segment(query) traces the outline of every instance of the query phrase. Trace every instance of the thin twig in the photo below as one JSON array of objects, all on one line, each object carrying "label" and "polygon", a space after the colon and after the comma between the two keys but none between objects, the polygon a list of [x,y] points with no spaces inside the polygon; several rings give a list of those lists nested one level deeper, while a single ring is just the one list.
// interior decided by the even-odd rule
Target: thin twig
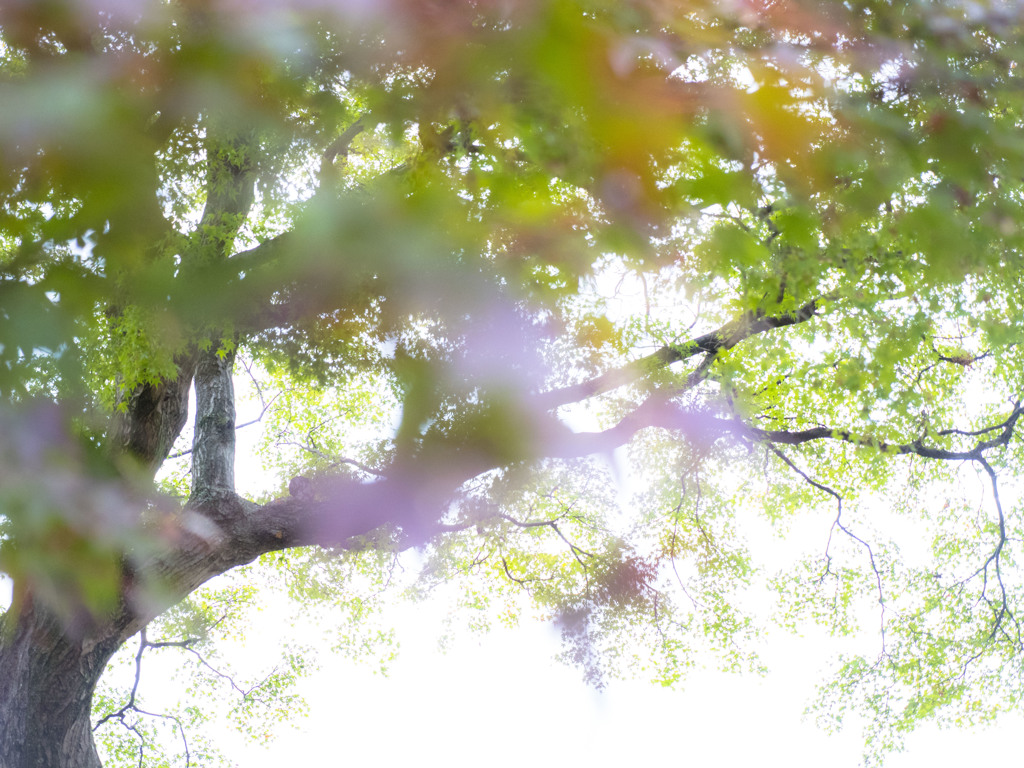
[{"label": "thin twig", "polygon": [[872,547],[864,540],[852,532],[841,522],[842,510],[842,496],[835,490],[815,480],[798,467],[774,445],[768,445],[769,449],[788,466],[809,484],[813,487],[833,497],[837,504],[837,513],[830,530],[825,552],[826,562],[826,573],[830,572],[831,556],[829,550],[832,538],[832,531],[837,528],[849,537],[864,547],[868,554],[870,565],[876,581],[880,611],[880,632],[883,655],[886,647],[886,606],[881,574],[877,566]]}]

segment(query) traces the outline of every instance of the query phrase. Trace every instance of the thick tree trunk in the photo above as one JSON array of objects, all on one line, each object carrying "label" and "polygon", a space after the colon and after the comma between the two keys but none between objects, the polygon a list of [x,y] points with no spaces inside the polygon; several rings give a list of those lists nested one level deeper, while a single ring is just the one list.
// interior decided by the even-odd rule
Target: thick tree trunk
[{"label": "thick tree trunk", "polygon": [[[71,625],[26,592],[0,620],[0,768],[101,768],[95,746],[90,718],[93,691],[106,665],[119,646],[146,623],[125,601],[115,615],[101,618],[90,617],[84,607],[77,623]],[[195,354],[180,357],[178,375],[174,380],[140,386],[123,396],[123,409],[115,414],[110,435],[111,449],[116,453],[132,456],[152,473],[167,456],[187,417],[188,395],[196,365]]]},{"label": "thick tree trunk", "polygon": [[175,515],[176,529],[159,531],[166,544],[162,553],[148,558],[125,570],[120,607],[108,616],[93,618],[83,612],[75,624],[54,613],[28,595],[21,598],[0,620],[0,768],[102,768],[92,735],[91,700],[97,683],[108,661],[123,644],[172,603],[186,596],[214,576],[254,559],[261,553],[295,545],[302,508],[295,502],[286,501],[261,507],[224,493],[219,500],[204,499],[202,510],[190,507]]},{"label": "thick tree trunk", "polygon": [[[197,397],[196,439],[193,448],[193,490],[188,507],[153,529],[163,551],[125,569],[120,607],[112,616],[84,618],[77,626],[70,626],[27,593],[0,619],[0,768],[100,768],[90,721],[92,693],[106,665],[118,648],[174,600],[183,598],[212,577],[272,549],[296,545],[297,504],[277,504],[250,518],[257,507],[234,494],[234,401],[231,378],[234,352],[192,350],[178,357],[176,378],[122,392],[108,438],[112,454],[130,456],[153,475],[163,463],[186,422],[190,389],[195,378]],[[184,257],[193,268],[226,258],[254,200],[256,138],[250,133],[209,139],[207,150],[207,199],[201,222]]]},{"label": "thick tree trunk", "polygon": [[15,616],[12,610],[0,624],[4,639],[0,646],[0,768],[100,768],[101,764],[93,741],[90,708],[93,691],[106,663],[124,640],[123,631],[112,625],[87,631],[76,637],[68,633],[63,623],[43,607],[32,604],[29,598]]}]

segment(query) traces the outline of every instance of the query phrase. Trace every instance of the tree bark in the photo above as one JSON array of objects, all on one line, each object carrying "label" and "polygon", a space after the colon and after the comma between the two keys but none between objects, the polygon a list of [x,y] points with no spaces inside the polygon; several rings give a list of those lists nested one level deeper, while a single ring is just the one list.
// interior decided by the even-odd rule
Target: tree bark
[{"label": "tree bark", "polygon": [[235,410],[232,375],[235,352],[212,348],[200,354],[195,374],[196,400],[196,417],[192,456],[192,503],[197,504],[202,500],[234,494]]},{"label": "tree bark", "polygon": [[101,768],[93,739],[90,713],[93,691],[109,659],[125,639],[124,628],[112,623],[78,635],[69,632],[66,626],[43,606],[35,604],[28,598],[17,613],[9,613],[1,619],[0,668],[4,675],[0,688],[0,768]]},{"label": "tree bark", "polygon": [[[26,591],[0,619],[0,768],[101,768],[92,733],[91,702],[95,687],[106,665],[116,650],[151,618],[130,606],[133,578],[126,569],[120,608],[111,616],[93,617],[84,610],[73,627]],[[120,408],[113,417],[109,442],[113,454],[130,456],[152,475],[166,458],[187,419],[189,391],[196,366],[196,354],[190,353],[178,358],[178,374],[173,380],[143,385],[124,395]]]},{"label": "tree bark", "polygon": [[[108,616],[90,616],[84,607],[73,627],[26,591],[0,619],[0,768],[100,768],[90,720],[93,692],[106,664],[119,647],[161,612],[212,578],[265,552],[298,544],[299,505],[289,501],[263,508],[263,514],[249,516],[257,507],[234,493],[234,396],[231,382],[234,352],[213,348],[202,353],[193,348],[176,359],[176,377],[158,383],[141,385],[121,395],[107,438],[113,456],[130,456],[152,476],[168,456],[187,419],[189,392],[194,379],[197,393],[196,434],[193,449],[193,489],[187,508],[159,522],[151,533],[162,552],[139,562],[124,556],[119,607]],[[206,163],[206,203],[200,224],[183,256],[188,269],[226,260],[253,203],[258,145],[254,132],[227,136],[216,133],[208,139]]]},{"label": "tree bark", "polygon": [[131,456],[153,476],[167,457],[187,421],[189,394],[196,365],[196,353],[189,353],[177,358],[178,375],[175,379],[153,384],[143,384],[122,396],[119,409],[115,411],[111,432],[111,447],[115,454]]}]

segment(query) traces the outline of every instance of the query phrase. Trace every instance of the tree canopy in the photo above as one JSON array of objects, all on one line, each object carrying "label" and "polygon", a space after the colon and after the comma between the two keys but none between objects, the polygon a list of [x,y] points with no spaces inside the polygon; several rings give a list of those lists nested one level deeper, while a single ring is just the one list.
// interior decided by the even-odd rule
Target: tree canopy
[{"label": "tree canopy", "polygon": [[[733,669],[758,669],[754,641],[767,621],[875,633],[874,652],[845,657],[817,695],[825,719],[863,713],[869,759],[886,753],[918,722],[981,723],[1017,706],[1024,692],[1020,502],[1017,493],[1024,370],[1022,51],[1021,11],[1016,3],[771,0],[733,3],[573,0],[326,2],[322,0],[53,0],[4,3],[0,15],[0,570],[13,581],[13,602],[0,624],[0,766],[100,766],[93,733],[108,764],[187,764],[198,752],[160,756],[134,688],[96,687],[109,660],[174,646],[210,676],[217,638],[238,631],[257,582],[330,607],[350,649],[384,643],[370,617],[383,590],[425,596],[439,583],[459,583],[465,611],[485,621],[539,614],[561,628],[566,658],[596,684],[619,673],[685,686],[685,670],[706,653]],[[304,664],[297,650],[284,671],[241,693],[242,717],[290,705],[287,681]],[[779,572],[766,568],[788,531],[808,517],[828,522]],[[259,472],[262,484],[236,489],[236,465]],[[238,458],[235,434],[259,433]],[[236,418],[236,398],[246,398],[251,425]],[[164,722],[185,731],[196,710]],[[398,563],[416,563],[415,577],[399,578]]]}]

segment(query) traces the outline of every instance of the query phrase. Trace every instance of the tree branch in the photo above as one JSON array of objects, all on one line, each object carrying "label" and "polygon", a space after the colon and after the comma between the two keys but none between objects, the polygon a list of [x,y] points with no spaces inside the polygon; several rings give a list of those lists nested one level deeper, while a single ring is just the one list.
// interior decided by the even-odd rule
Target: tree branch
[{"label": "tree branch", "polygon": [[195,375],[197,406],[192,466],[192,501],[219,495],[234,493],[235,411],[232,375],[233,371],[234,352],[212,347],[201,354]]},{"label": "tree branch", "polygon": [[815,480],[802,470],[780,450],[772,444],[768,449],[806,482],[816,489],[833,497],[837,504],[837,511],[831,527],[825,549],[826,566],[822,578],[829,572],[832,558],[830,552],[833,531],[837,528],[850,538],[862,546],[867,551],[870,567],[875,578],[878,597],[877,601],[880,607],[880,635],[883,655],[886,651],[886,606],[881,573],[877,565],[873,549],[866,541],[855,534],[841,521],[843,509],[842,505],[843,501],[842,496],[835,490]]},{"label": "tree branch", "polygon": [[340,155],[344,163],[347,159],[351,142],[367,128],[368,118],[365,115],[361,116],[346,129],[327,147],[322,156],[319,174],[319,180],[322,186],[333,183],[330,172],[336,169],[335,164],[336,158]]},{"label": "tree branch", "polygon": [[764,430],[752,427],[738,420],[727,421],[719,418],[723,430],[731,430],[744,437],[759,442],[796,445],[820,439],[834,439],[860,446],[874,448],[880,451],[900,455],[913,454],[928,458],[953,461],[982,461],[986,451],[1007,444],[1014,433],[1016,424],[1024,410],[1019,399],[1007,419],[995,426],[974,432],[961,432],[953,430],[946,430],[937,434],[946,435],[955,433],[966,435],[980,435],[999,429],[1000,434],[989,440],[980,441],[970,450],[955,451],[925,445],[922,439],[903,444],[894,444],[869,438],[857,437],[847,430],[821,426],[800,431],[774,430]]},{"label": "tree branch", "polygon": [[174,359],[178,374],[173,378],[154,384],[140,384],[131,391],[118,393],[118,404],[112,420],[109,442],[113,451],[133,456],[154,475],[160,466],[168,457],[188,418],[188,401],[197,359],[193,350]]},{"label": "tree branch", "polygon": [[582,383],[546,392],[535,397],[538,407],[543,410],[549,410],[571,403],[579,402],[637,381],[653,371],[704,353],[711,356],[720,351],[729,349],[746,339],[770,330],[802,323],[814,317],[819,310],[822,299],[818,298],[807,303],[794,312],[775,316],[768,316],[754,312],[748,312],[715,330],[678,345],[667,345],[648,355],[621,368],[607,372]]},{"label": "tree branch", "polygon": [[178,641],[151,642],[147,640],[145,627],[140,632],[140,643],[135,659],[135,673],[134,682],[127,702],[119,709],[106,715],[97,722],[93,728],[93,733],[107,722],[113,719],[119,720],[124,727],[135,734],[139,739],[139,765],[143,765],[144,751],[146,741],[136,724],[128,724],[125,717],[129,710],[141,715],[166,719],[174,721],[182,739],[185,755],[185,762],[186,768],[190,765],[190,755],[185,730],[179,718],[171,714],[150,712],[140,708],[135,701],[141,677],[141,665],[143,655],[147,648],[180,647],[192,651],[189,646],[195,642],[194,638]]}]

